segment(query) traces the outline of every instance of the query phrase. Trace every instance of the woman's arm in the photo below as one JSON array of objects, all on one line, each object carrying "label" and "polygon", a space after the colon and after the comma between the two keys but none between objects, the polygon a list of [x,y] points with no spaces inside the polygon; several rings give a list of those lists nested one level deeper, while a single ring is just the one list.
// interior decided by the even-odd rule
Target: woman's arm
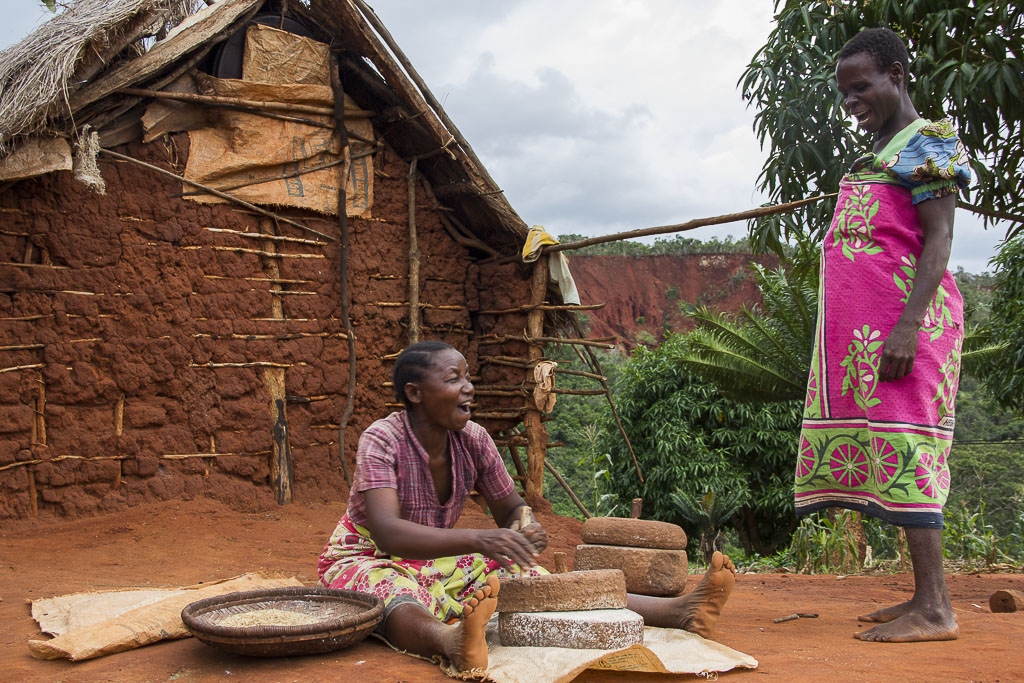
[{"label": "woman's arm", "polygon": [[[519,522],[522,508],[526,505],[519,493],[513,490],[511,494],[503,498],[495,500],[488,500],[488,506],[496,523],[499,527],[512,528],[515,523]],[[537,553],[542,552],[547,546],[547,539],[546,532],[534,516],[532,522],[520,530],[533,545]]]},{"label": "woman's arm", "polygon": [[503,567],[510,570],[513,563],[525,568],[535,566],[533,544],[523,535],[510,529],[442,529],[425,526],[401,519],[398,499],[396,490],[389,488],[368,489],[363,492],[366,509],[367,525],[373,540],[382,551],[407,559],[422,560],[478,552],[498,562]]},{"label": "woman's arm", "polygon": [[951,247],[956,197],[955,193],[939,198],[926,200],[916,205],[923,232],[923,249],[918,263],[914,284],[903,312],[884,343],[879,369],[880,381],[895,381],[907,375],[912,371],[918,344],[918,333],[927,310],[933,299],[947,267]]}]

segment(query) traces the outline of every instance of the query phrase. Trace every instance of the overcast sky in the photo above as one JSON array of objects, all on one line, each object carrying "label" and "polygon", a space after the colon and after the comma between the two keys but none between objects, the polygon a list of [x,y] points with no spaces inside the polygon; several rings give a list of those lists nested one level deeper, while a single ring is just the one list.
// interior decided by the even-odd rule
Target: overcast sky
[{"label": "overcast sky", "polygon": [[[754,188],[765,155],[752,132],[753,110],[746,108],[735,83],[772,28],[772,0],[500,0],[369,0],[372,5],[527,224],[542,224],[551,234],[578,233],[596,235],[745,210],[766,201]],[[974,216],[958,210],[951,266],[984,272],[1005,227],[984,228]],[[37,0],[0,0],[5,21],[0,24],[0,48],[20,40],[48,15]],[[745,224],[738,223],[692,231],[690,237],[745,235]]]}]

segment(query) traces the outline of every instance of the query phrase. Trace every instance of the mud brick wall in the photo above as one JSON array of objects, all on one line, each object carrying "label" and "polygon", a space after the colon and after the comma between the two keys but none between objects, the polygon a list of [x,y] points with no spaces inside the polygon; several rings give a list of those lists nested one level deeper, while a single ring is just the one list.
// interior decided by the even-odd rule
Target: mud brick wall
[{"label": "mud brick wall", "polygon": [[[339,245],[227,205],[201,205],[178,197],[183,189],[174,181],[128,163],[100,159],[107,194],[95,195],[63,172],[25,181],[0,193],[0,517],[89,514],[152,501],[207,495],[246,510],[276,504],[269,480],[274,397],[285,400],[296,501],[336,500],[347,495],[338,460],[338,425],[347,389],[349,357],[339,308]],[[407,344],[408,307],[381,305],[408,301],[408,165],[387,150],[376,179],[373,219],[350,219],[352,238],[350,272],[358,374],[357,392],[346,438],[346,458],[352,463],[360,430],[390,412],[392,355]],[[479,266],[445,232],[426,192],[417,192],[417,227],[422,254],[420,302],[459,308],[423,310],[423,338],[440,338],[463,350],[484,382],[521,382],[523,370],[479,363],[476,337],[483,333],[520,333],[526,316],[478,316],[477,311],[528,303],[530,287],[513,266]],[[186,134],[167,140],[125,147],[122,152],[182,174],[189,149]],[[340,235],[336,218],[285,209],[284,214],[328,235]],[[479,410],[521,406],[523,400],[480,397]],[[484,423],[494,431],[513,422]],[[252,234],[273,234],[277,239],[254,238]]]}]

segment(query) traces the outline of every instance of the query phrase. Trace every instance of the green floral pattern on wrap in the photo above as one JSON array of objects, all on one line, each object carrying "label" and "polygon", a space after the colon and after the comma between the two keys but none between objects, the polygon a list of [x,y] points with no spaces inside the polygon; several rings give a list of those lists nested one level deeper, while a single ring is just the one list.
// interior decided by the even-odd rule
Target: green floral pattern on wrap
[{"label": "green floral pattern on wrap", "polygon": [[848,354],[839,365],[847,369],[842,386],[842,395],[846,395],[850,390],[854,391],[854,400],[864,409],[880,404],[882,400],[874,396],[878,383],[878,372],[880,360],[880,351],[884,341],[879,330],[872,330],[869,325],[865,325],[860,329],[854,331],[852,339],[848,347]]},{"label": "green floral pattern on wrap", "polygon": [[843,255],[854,262],[854,253],[863,253],[868,255],[880,253],[884,250],[874,241],[872,234],[874,227],[871,222],[878,210],[878,200],[872,201],[872,194],[864,187],[856,187],[848,196],[844,207],[838,217],[838,223],[834,232],[834,244],[841,247]]},{"label": "green floral pattern on wrap", "polygon": [[[945,331],[953,322],[951,313],[947,303],[948,291],[940,284],[926,312],[920,329],[930,334],[930,341],[935,341],[941,337]],[[906,304],[913,289],[916,276],[917,264],[915,255],[911,253],[901,258],[900,270],[903,275],[902,279],[899,272],[893,272],[893,279],[896,285],[904,295],[899,302]]]}]

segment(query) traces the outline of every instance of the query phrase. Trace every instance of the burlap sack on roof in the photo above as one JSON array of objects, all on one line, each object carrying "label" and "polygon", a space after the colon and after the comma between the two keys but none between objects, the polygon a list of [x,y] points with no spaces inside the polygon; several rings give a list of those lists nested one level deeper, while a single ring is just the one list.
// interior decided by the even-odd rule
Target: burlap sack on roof
[{"label": "burlap sack on roof", "polygon": [[[297,171],[341,161],[340,144],[332,129],[276,119],[230,109],[217,109],[208,126],[190,131],[190,149],[184,177],[215,188],[252,203],[309,209],[326,214],[336,214],[341,164],[291,177]],[[326,44],[260,25],[248,28],[241,80],[219,79],[199,74],[196,78],[200,93],[256,101],[287,103],[333,108],[333,93],[329,83],[329,50]],[[352,159],[346,190],[346,215],[356,217],[369,217],[373,201],[373,156]],[[346,120],[347,131],[367,140],[374,139],[371,121],[362,118]],[[226,200],[185,187],[188,198],[201,203],[222,203]],[[355,155],[373,149],[373,145],[350,137],[350,154]],[[295,116],[331,124],[333,116],[296,112]],[[346,96],[345,108],[358,109],[358,105]]]}]

